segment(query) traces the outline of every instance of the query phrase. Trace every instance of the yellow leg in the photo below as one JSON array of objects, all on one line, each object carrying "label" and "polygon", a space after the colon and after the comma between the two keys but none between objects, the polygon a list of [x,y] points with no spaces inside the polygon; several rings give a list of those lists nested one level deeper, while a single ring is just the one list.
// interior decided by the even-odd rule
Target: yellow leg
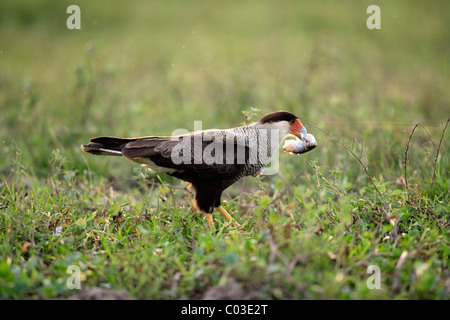
[{"label": "yellow leg", "polygon": [[231,224],[231,221],[233,225],[237,227],[240,227],[240,224],[237,222],[236,221],[232,222],[233,218],[222,206],[219,206],[214,209],[217,209]]},{"label": "yellow leg", "polygon": [[206,219],[210,230],[212,230],[213,223],[213,219],[212,214],[206,213]]}]

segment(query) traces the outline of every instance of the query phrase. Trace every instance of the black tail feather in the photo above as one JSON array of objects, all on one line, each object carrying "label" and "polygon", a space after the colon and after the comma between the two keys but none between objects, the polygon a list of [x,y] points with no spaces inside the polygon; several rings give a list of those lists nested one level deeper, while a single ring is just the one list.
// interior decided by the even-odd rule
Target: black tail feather
[{"label": "black tail feather", "polygon": [[137,140],[132,138],[130,139],[126,138],[106,137],[98,137],[90,140],[90,143],[86,145],[82,145],[81,148],[82,151],[97,155],[121,156],[122,149],[127,143]]}]

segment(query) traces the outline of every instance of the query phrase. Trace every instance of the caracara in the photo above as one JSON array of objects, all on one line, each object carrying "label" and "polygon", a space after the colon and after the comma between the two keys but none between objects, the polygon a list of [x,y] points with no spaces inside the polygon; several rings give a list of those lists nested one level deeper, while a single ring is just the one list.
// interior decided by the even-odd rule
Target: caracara
[{"label": "caracara", "polygon": [[[305,137],[310,136],[296,115],[286,111],[279,111],[268,114],[253,124],[223,130],[215,129],[191,132],[183,135],[162,137],[153,136],[134,138],[99,137],[91,139],[89,144],[80,146],[83,151],[97,155],[123,156],[127,159],[148,167],[156,172],[170,175],[190,183],[195,191],[194,204],[198,211],[205,213],[209,228],[212,229],[212,214],[215,208],[231,223],[236,226],[240,226],[227,212],[221,205],[221,196],[223,191],[244,176],[258,176],[269,162],[273,154],[288,135],[294,135],[302,148],[305,146]],[[316,146],[314,139],[313,144],[306,143],[309,147],[301,152],[308,151]]]}]

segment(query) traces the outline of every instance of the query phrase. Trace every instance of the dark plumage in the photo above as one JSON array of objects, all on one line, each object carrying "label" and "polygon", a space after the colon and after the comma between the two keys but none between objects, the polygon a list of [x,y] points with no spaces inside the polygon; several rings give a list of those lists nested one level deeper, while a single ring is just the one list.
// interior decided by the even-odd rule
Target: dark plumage
[{"label": "dark plumage", "polygon": [[288,121],[288,122],[297,120],[298,119],[295,115],[289,112],[285,111],[281,111],[277,112],[274,112],[267,115],[261,118],[258,122],[262,124],[275,122],[282,121]]}]

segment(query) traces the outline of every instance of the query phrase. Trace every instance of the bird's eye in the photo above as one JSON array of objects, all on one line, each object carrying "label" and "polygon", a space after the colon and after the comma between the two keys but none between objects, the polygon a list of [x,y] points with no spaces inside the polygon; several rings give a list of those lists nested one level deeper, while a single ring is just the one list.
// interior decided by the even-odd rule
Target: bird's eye
[{"label": "bird's eye", "polygon": [[294,124],[295,122],[295,120],[290,120],[290,122],[289,120],[290,124]]}]

